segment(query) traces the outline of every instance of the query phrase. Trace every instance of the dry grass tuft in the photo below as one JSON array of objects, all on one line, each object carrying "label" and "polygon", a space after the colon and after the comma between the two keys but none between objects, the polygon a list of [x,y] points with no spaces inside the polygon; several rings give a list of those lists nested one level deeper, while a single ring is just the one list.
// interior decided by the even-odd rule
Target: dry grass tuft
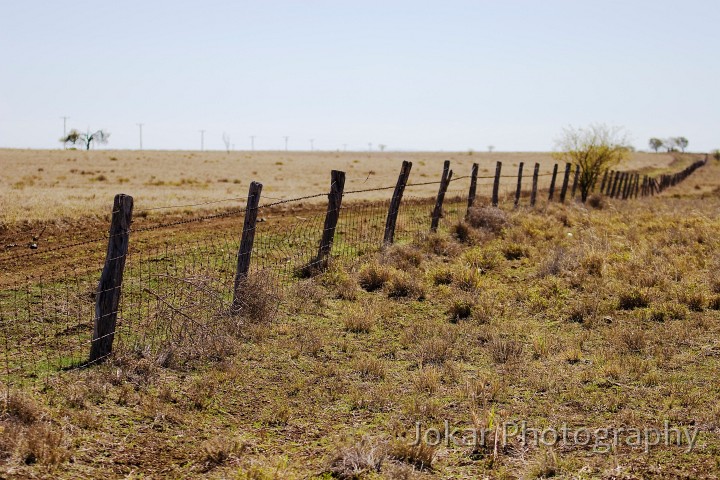
[{"label": "dry grass tuft", "polygon": [[238,460],[239,456],[246,450],[247,445],[236,440],[232,440],[224,437],[217,437],[201,443],[199,463],[203,466],[202,472],[207,472],[214,468],[228,463],[232,460]]},{"label": "dry grass tuft", "polygon": [[370,292],[380,289],[390,280],[392,273],[390,269],[377,261],[373,261],[361,267],[359,274],[359,283],[362,288],[367,291]]},{"label": "dry grass tuft", "polygon": [[354,480],[362,478],[366,475],[375,472],[380,472],[381,468],[387,457],[386,448],[384,444],[374,442],[371,438],[364,436],[357,442],[340,448],[330,462],[329,472],[333,477],[345,480]]},{"label": "dry grass tuft", "polygon": [[473,206],[468,213],[467,221],[472,227],[479,228],[494,234],[498,234],[502,233],[503,229],[507,228],[510,224],[508,216],[504,211],[496,207],[484,206]]},{"label": "dry grass tuft", "polygon": [[2,416],[7,416],[10,418],[25,424],[31,424],[39,420],[42,414],[42,411],[35,400],[19,392],[12,391],[7,397],[4,403],[4,407],[2,411]]},{"label": "dry grass tuft", "polygon": [[626,292],[621,293],[618,298],[618,308],[624,310],[631,310],[639,308],[649,307],[650,301],[648,294],[644,291],[637,289],[633,289]]},{"label": "dry grass tuft", "polygon": [[425,290],[424,286],[419,278],[404,271],[394,271],[390,279],[385,285],[386,291],[389,298],[411,298],[420,300],[425,297]]},{"label": "dry grass tuft", "polygon": [[386,367],[383,361],[371,355],[363,354],[357,358],[355,362],[357,370],[363,378],[378,380],[384,378],[386,373]]},{"label": "dry grass tuft", "polygon": [[512,338],[507,338],[497,335],[492,335],[487,345],[491,356],[491,357],[495,363],[503,364],[510,362],[518,361],[523,351],[523,344],[517,340]]},{"label": "dry grass tuft", "polygon": [[605,199],[602,195],[597,194],[593,194],[588,197],[587,201],[587,205],[594,209],[602,210],[607,207],[607,203]]},{"label": "dry grass tuft", "polygon": [[411,444],[403,440],[397,440],[390,445],[389,456],[394,459],[411,465],[420,470],[431,470],[437,454],[437,447],[421,442]]}]

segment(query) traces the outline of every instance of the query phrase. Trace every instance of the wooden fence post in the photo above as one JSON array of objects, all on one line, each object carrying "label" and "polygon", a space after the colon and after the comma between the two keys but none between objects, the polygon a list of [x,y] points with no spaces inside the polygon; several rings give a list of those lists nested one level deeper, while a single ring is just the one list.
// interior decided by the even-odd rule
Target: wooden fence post
[{"label": "wooden fence post", "polygon": [[611,189],[610,188],[610,193],[609,197],[614,198],[616,193],[618,182],[620,178],[621,174],[621,172],[615,171]]},{"label": "wooden fence post", "polygon": [[474,204],[475,198],[476,197],[477,179],[479,166],[477,163],[473,163],[471,171],[471,177],[469,190],[468,197],[468,201],[467,214],[469,214],[470,210]]},{"label": "wooden fence post", "polygon": [[522,182],[522,178],[523,172],[524,162],[520,162],[519,164],[517,184],[516,191],[515,195],[514,208],[517,208],[519,204],[521,192]]},{"label": "wooden fence post", "polygon": [[570,163],[566,163],[566,164],[560,196],[560,202],[563,203],[565,202],[571,170],[572,165]]},{"label": "wooden fence post", "polygon": [[389,208],[385,227],[383,243],[385,245],[393,243],[396,224],[400,206],[405,187],[408,181],[413,162],[403,161],[401,169]]},{"label": "wooden fence post", "polygon": [[548,201],[552,201],[553,199],[556,181],[558,168],[558,164],[555,164],[553,170],[549,192]]},{"label": "wooden fence post", "polygon": [[433,211],[431,225],[431,232],[436,232],[438,227],[440,218],[442,214],[442,207],[446,191],[452,175],[452,170],[450,170],[450,161],[446,160],[444,163],[443,170],[438,193],[435,206]]},{"label": "wooden fence post", "polygon": [[[579,178],[580,170],[580,166],[576,164],[576,167],[572,185],[571,198],[575,199],[576,195],[576,192]],[[594,185],[590,187],[593,189]]]},{"label": "wooden fence post", "polygon": [[492,197],[492,206],[497,208],[499,201],[499,190],[500,178],[501,174],[502,162],[498,161],[496,164],[495,178],[494,179]]},{"label": "wooden fence post", "polygon": [[540,166],[539,163],[535,163],[533,175],[532,186],[530,201],[530,205],[533,207],[535,206],[537,193],[538,184],[539,170]]},{"label": "wooden fence post", "polygon": [[243,288],[242,282],[247,278],[250,266],[251,257],[254,241],[259,202],[263,185],[261,183],[253,181],[250,185],[246,206],[242,235],[237,257],[237,263],[233,294],[233,309],[241,308],[239,291]]},{"label": "wooden fence post", "polygon": [[310,265],[311,269],[316,270],[322,270],[326,268],[331,251],[334,238],[335,231],[339,217],[344,189],[345,177],[345,172],[333,170],[331,172],[331,188],[328,197],[328,206],[323,229],[323,233],[319,247],[318,254],[315,260]]},{"label": "wooden fence post", "polygon": [[602,179],[599,193],[602,194],[604,193],[605,186],[608,175],[608,170],[605,170]]},{"label": "wooden fence post", "polygon": [[122,286],[124,269],[129,245],[129,237],[133,206],[133,197],[123,194],[117,194],[114,199],[106,258],[96,294],[95,315],[91,346],[88,363],[94,363],[101,362],[111,354],[115,333]]}]

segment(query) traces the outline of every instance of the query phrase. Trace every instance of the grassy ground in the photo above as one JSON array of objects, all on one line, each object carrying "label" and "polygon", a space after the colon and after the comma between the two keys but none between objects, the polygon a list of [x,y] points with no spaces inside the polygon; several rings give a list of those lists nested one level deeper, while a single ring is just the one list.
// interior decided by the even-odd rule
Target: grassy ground
[{"label": "grassy ground", "polygon": [[[512,211],[479,210],[472,219],[478,228],[458,224],[451,234],[423,236],[377,255],[340,264],[287,292],[278,312],[273,295],[253,297],[254,309],[222,342],[184,346],[160,358],[135,351],[97,368],[58,376],[42,391],[10,395],[0,422],[0,470],[4,477],[207,478],[537,478],[717,478],[720,467],[720,410],[718,406],[720,355],[720,239],[720,197],[704,184],[717,177],[719,166],[707,166],[661,197],[625,202],[612,202],[589,209],[577,204]],[[605,451],[570,443],[539,447],[512,436],[476,446],[409,446],[417,423],[443,431],[445,420],[451,427],[497,430],[504,421],[526,422],[530,428],[608,428],[611,435],[621,428],[688,427],[697,430],[696,447],[655,445],[648,450],[623,444]]]},{"label": "grassy ground", "polygon": [[[542,172],[551,171],[554,163],[551,153],[408,152],[251,152],[125,151],[18,150],[0,149],[0,229],[20,223],[106,215],[116,192],[135,196],[136,210],[167,205],[194,204],[237,197],[238,201],[206,205],[206,210],[243,205],[250,180],[264,183],[263,198],[294,198],[327,190],[331,168],[347,172],[346,191],[394,185],[403,160],[414,161],[411,182],[439,180],[443,160],[450,160],[456,176],[469,175],[472,163],[480,163],[480,176],[493,175],[496,161],[503,161],[504,174],[516,175],[519,161],[525,162],[525,175],[531,174],[534,162],[540,163]],[[673,155],[637,153],[621,168],[630,169],[668,168],[674,160]],[[438,186],[427,186],[416,190],[415,194],[422,196],[435,195]],[[502,188],[511,191],[516,184],[512,178],[503,178]],[[386,198],[384,191],[364,195],[364,199]],[[491,180],[480,180],[480,191],[490,190]],[[541,188],[548,186],[549,178],[541,177]]]}]

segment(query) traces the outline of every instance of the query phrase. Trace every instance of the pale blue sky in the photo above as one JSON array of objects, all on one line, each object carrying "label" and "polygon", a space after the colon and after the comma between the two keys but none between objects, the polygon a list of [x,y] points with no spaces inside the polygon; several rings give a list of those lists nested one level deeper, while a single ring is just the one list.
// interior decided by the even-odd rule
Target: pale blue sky
[{"label": "pale blue sky", "polygon": [[312,137],[317,149],[367,149],[368,141],[401,150],[484,150],[490,144],[503,151],[550,150],[563,127],[598,122],[627,127],[637,148],[646,149],[649,136],[687,136],[691,150],[702,151],[720,147],[720,75],[720,3],[716,1],[442,1],[180,1],[71,1],[0,0],[0,147],[59,148],[63,115],[69,116],[68,127],[104,128],[112,132],[107,148],[138,148],[138,122],[143,122],[145,149],[199,149],[201,128],[205,130],[206,149],[223,149],[221,134],[227,131],[236,149],[249,149],[252,134],[257,149],[282,149],[285,134],[292,149],[308,149]]}]

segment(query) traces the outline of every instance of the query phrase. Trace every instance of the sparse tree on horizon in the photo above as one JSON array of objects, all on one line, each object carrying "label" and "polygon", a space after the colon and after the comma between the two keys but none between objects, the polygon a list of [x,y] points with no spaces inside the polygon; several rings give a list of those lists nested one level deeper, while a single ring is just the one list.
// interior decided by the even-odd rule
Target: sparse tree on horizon
[{"label": "sparse tree on horizon", "polygon": [[664,143],[662,139],[656,138],[651,138],[649,141],[649,145],[651,149],[655,151],[656,154],[663,145]]},{"label": "sparse tree on horizon", "polygon": [[586,201],[591,190],[602,172],[616,165],[631,152],[627,135],[622,127],[611,127],[601,124],[593,124],[586,128],[566,127],[556,144],[559,151],[553,155],[559,160],[580,166],[579,186],[581,193],[582,202]]},{"label": "sparse tree on horizon", "polygon": [[680,136],[681,137],[675,137],[672,139],[675,145],[680,148],[682,153],[684,153],[689,143],[688,139],[684,137]]},{"label": "sparse tree on horizon", "polygon": [[222,136],[223,144],[224,142],[226,148],[226,152],[229,153],[231,148],[231,144],[230,137],[227,133],[223,132]]},{"label": "sparse tree on horizon", "polygon": [[87,133],[82,133],[75,129],[72,129],[68,134],[59,140],[65,145],[70,144],[75,145],[80,144],[84,146],[86,150],[89,150],[93,142],[104,144],[108,143],[110,133],[101,129],[91,134],[89,129]]}]

